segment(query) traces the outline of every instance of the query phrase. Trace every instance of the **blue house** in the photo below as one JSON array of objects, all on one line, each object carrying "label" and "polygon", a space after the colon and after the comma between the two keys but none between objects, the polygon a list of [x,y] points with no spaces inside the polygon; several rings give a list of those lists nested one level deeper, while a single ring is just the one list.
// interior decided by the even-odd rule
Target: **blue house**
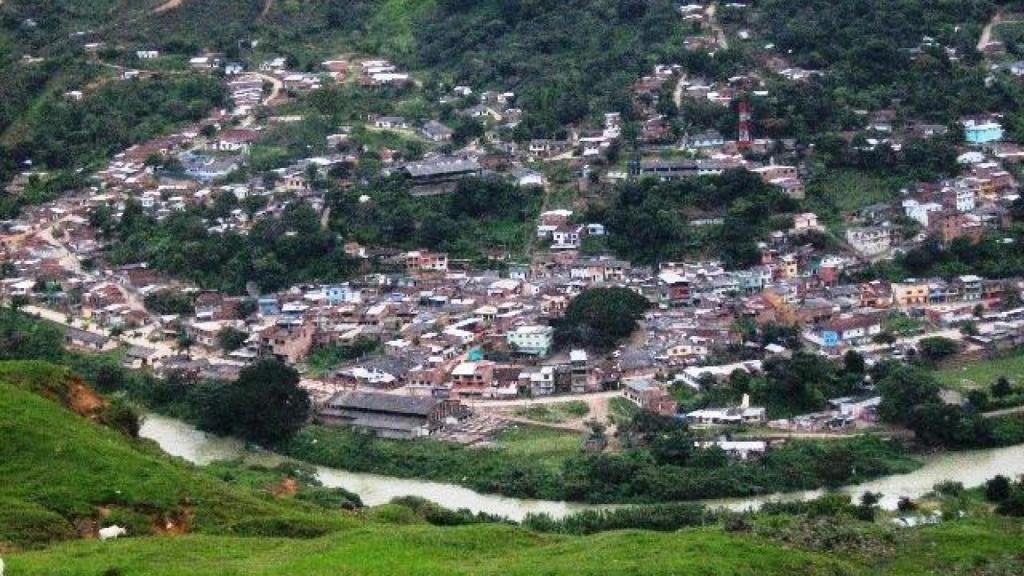
[{"label": "blue house", "polygon": [[968,144],[983,144],[1000,141],[1003,137],[1003,129],[999,123],[991,122],[975,123],[973,122],[965,123],[965,139]]},{"label": "blue house", "polygon": [[333,285],[326,288],[324,292],[327,300],[330,305],[336,305],[348,302],[360,302],[360,291],[352,289],[350,285],[345,284]]},{"label": "blue house", "polygon": [[268,297],[263,297],[259,298],[257,303],[258,305],[260,315],[265,316],[274,316],[279,314],[280,312],[279,304],[277,298],[272,296]]}]

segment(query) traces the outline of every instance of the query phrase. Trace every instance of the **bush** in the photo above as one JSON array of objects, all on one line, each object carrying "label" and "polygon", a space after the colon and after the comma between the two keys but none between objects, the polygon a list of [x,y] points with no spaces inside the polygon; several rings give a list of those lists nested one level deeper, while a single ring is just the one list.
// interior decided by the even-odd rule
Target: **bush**
[{"label": "bush", "polygon": [[1012,485],[1010,481],[1006,476],[998,475],[985,483],[984,490],[986,500],[993,503],[1000,503],[1007,499],[1012,494]]}]

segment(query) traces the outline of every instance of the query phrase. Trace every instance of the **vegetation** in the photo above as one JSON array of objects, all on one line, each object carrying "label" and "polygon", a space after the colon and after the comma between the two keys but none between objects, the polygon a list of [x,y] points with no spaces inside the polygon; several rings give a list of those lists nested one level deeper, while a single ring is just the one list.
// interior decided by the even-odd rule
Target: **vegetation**
[{"label": "vegetation", "polygon": [[[260,218],[248,234],[230,233],[210,233],[203,217],[213,217],[206,208],[176,213],[161,221],[148,217],[136,201],[129,201],[119,222],[110,231],[113,242],[108,255],[114,263],[148,262],[158,270],[182,275],[202,286],[232,293],[243,293],[250,282],[265,292],[302,282],[346,280],[357,268],[357,262],[344,253],[342,243],[336,235],[322,229],[316,212],[304,202],[292,202],[279,217]],[[181,299],[172,295],[170,303]],[[171,308],[178,311],[182,303]]]},{"label": "vegetation", "polygon": [[632,334],[638,325],[638,321],[649,306],[648,301],[637,293],[625,288],[594,288],[585,291],[570,302],[562,318],[554,322],[556,343],[560,346],[578,346],[602,350],[610,349]]},{"label": "vegetation", "polygon": [[[52,170],[71,170],[92,165],[134,144],[168,131],[174,126],[203,118],[212,108],[226,103],[226,92],[215,79],[190,75],[119,82],[107,82],[78,102],[65,100],[62,93],[52,93],[44,97],[21,117],[16,134],[0,143],[0,181],[7,181],[17,167],[27,160],[35,167]],[[4,197],[0,207],[5,214],[11,214],[24,200]]]},{"label": "vegetation", "polygon": [[1016,416],[1001,418],[986,418],[978,412],[981,407],[970,404],[963,406],[946,404],[939,397],[940,386],[931,373],[921,368],[892,364],[883,364],[875,368],[874,377],[882,397],[879,414],[883,420],[906,425],[913,430],[918,441],[926,445],[953,448],[970,448],[1008,445],[1024,442],[1024,420]]},{"label": "vegetation", "polygon": [[[520,497],[598,502],[656,502],[745,495],[843,484],[899,471],[908,471],[918,466],[897,444],[869,437],[823,443],[794,441],[772,452],[761,462],[728,463],[721,453],[690,450],[693,440],[684,430],[658,428],[664,432],[644,432],[639,435],[649,438],[620,454],[583,454],[578,435],[546,430],[543,435],[560,439],[557,444],[529,429],[510,432],[512,436],[498,439],[496,448],[473,449],[429,440],[389,441],[346,430],[313,426],[300,432],[291,442],[282,447],[285,453],[305,461],[357,471],[453,482],[481,491]],[[649,413],[640,413],[637,418],[646,418]]]},{"label": "vegetation", "polygon": [[[111,511],[110,524],[118,518],[133,518],[129,526],[134,535],[151,534],[168,521],[189,531],[243,534],[256,524],[276,518],[320,534],[352,523],[342,516],[328,517],[312,506],[277,502],[218,482],[193,469],[181,466],[152,446],[85,419],[41,396],[45,391],[78,386],[65,369],[45,363],[0,363],[0,409],[5,416],[0,422],[0,432],[6,440],[0,448],[0,501],[5,503],[0,514],[0,541],[20,546],[32,546],[76,536],[75,524],[84,519],[101,520],[99,509]],[[85,410],[81,388],[76,390],[78,400],[69,404],[72,409]]]},{"label": "vegetation", "polygon": [[911,277],[935,277],[952,278],[960,275],[974,274],[993,279],[1005,278],[1024,275],[1024,253],[1019,248],[1019,243],[1024,241],[1024,230],[1016,228],[1004,232],[987,234],[977,245],[963,238],[952,241],[947,249],[936,239],[932,239],[889,262],[877,263],[864,273],[864,277],[880,277],[895,281]]},{"label": "vegetation", "polygon": [[700,389],[696,390],[681,381],[670,389],[684,412],[709,407],[737,406],[746,393],[753,404],[765,406],[771,418],[781,418],[825,409],[830,398],[865,393],[864,384],[865,372],[862,358],[855,353],[847,357],[841,370],[834,362],[815,354],[807,352],[797,352],[791,358],[773,357],[765,361],[762,375],[753,375],[741,370],[735,371],[723,383],[709,376],[699,380]]},{"label": "vegetation", "polygon": [[585,401],[574,400],[550,404],[533,404],[516,408],[513,412],[514,415],[539,422],[550,423],[561,423],[570,420],[583,418],[589,413],[590,407]]},{"label": "vegetation", "polygon": [[966,388],[985,388],[993,385],[1002,377],[1006,377],[1009,383],[1018,386],[1024,383],[1024,350],[1015,350],[1003,356],[971,362],[958,366],[942,369],[935,372],[936,379],[944,386],[961,389]]},{"label": "vegetation", "polygon": [[340,345],[332,344],[316,350],[310,354],[306,361],[312,372],[319,376],[325,376],[336,366],[344,362],[364,357],[380,350],[380,341],[369,338],[358,338],[353,343],[346,345]]},{"label": "vegetation", "polygon": [[327,198],[332,208],[332,228],[345,237],[369,245],[411,249],[424,248],[445,251],[452,257],[481,259],[487,249],[502,249],[518,255],[534,233],[532,228],[541,205],[541,189],[534,187],[520,187],[498,179],[462,179],[452,194],[416,197],[411,195],[408,182],[398,177],[373,182],[368,185],[330,191]]},{"label": "vegetation", "polygon": [[[764,183],[759,177],[744,170],[732,170],[717,176],[686,179],[668,182],[647,179],[620,185],[608,206],[589,206],[588,221],[605,222],[609,232],[609,246],[621,256],[635,262],[649,264],[664,261],[677,261],[689,256],[714,254],[730,267],[744,267],[754,262],[758,256],[755,241],[772,229],[790,226],[783,214],[795,211],[796,204],[777,188]],[[689,224],[690,218],[723,217],[723,225],[694,227]]]}]

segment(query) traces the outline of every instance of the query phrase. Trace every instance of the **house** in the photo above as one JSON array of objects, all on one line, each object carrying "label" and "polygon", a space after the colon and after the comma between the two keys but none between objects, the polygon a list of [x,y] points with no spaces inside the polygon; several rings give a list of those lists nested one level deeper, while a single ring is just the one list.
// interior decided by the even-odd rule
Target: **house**
[{"label": "house", "polygon": [[408,129],[410,126],[409,122],[404,117],[392,116],[382,116],[375,119],[373,124],[375,128],[386,129]]},{"label": "house", "polygon": [[749,402],[749,396],[744,393],[740,406],[725,408],[709,408],[693,411],[686,414],[687,421],[694,425],[710,426],[753,424],[758,424],[766,422],[766,409],[762,407],[750,407]]},{"label": "house", "polygon": [[448,257],[446,253],[431,252],[424,250],[407,252],[404,257],[406,268],[410,273],[419,272],[446,272],[448,269]]},{"label": "house", "polygon": [[665,387],[652,380],[644,379],[633,379],[625,382],[623,393],[624,397],[635,403],[643,409],[666,416],[675,416],[678,406]]},{"label": "house", "polygon": [[834,348],[846,345],[858,345],[870,342],[872,337],[882,332],[880,320],[876,315],[848,315],[835,318],[815,328],[811,334],[804,334],[807,339],[824,348]]},{"label": "house", "polygon": [[724,163],[712,160],[643,160],[640,164],[639,171],[641,176],[652,176],[664,181],[686,178],[704,175],[719,175],[728,167]]},{"label": "house", "polygon": [[906,308],[926,305],[928,302],[929,286],[928,282],[917,281],[913,279],[908,279],[903,282],[891,284],[893,300],[896,306],[900,308]]},{"label": "house", "polygon": [[987,121],[966,120],[963,122],[965,139],[968,144],[986,144],[1000,141],[1003,137],[1003,129],[1000,124],[991,120]]},{"label": "house", "polygon": [[908,199],[901,202],[907,217],[916,221],[926,228],[929,224],[929,214],[942,211],[944,207],[940,204],[935,202],[919,202],[913,199]]},{"label": "house", "polygon": [[443,142],[451,140],[453,135],[453,130],[441,123],[435,120],[430,120],[421,127],[421,133],[428,139],[434,142]]},{"label": "house", "polygon": [[553,366],[544,366],[538,369],[522,371],[519,375],[519,388],[525,391],[528,391],[530,395],[536,397],[554,394],[556,390],[555,377],[555,370]]},{"label": "house", "polygon": [[216,150],[226,152],[240,152],[247,153],[251,145],[259,139],[260,135],[257,131],[249,129],[239,128],[222,131],[214,145]]},{"label": "house", "polygon": [[546,183],[544,176],[539,172],[526,168],[516,168],[510,171],[510,174],[519,186],[544,186]]},{"label": "house", "polygon": [[508,343],[511,348],[520,353],[542,357],[548,355],[553,343],[554,330],[551,326],[536,325],[520,326],[514,330],[507,333],[506,338]]},{"label": "house", "polygon": [[[456,182],[463,178],[481,175],[483,170],[477,160],[445,157],[406,164],[402,169],[403,173],[411,179],[414,186],[421,189],[420,194],[427,193],[448,192],[454,191]],[[427,189],[426,193],[421,190]]]},{"label": "house", "polygon": [[464,362],[457,365],[451,372],[451,391],[457,397],[482,397],[485,390],[492,386],[494,374],[494,362],[480,360]]},{"label": "house", "polygon": [[558,226],[551,232],[553,243],[551,247],[554,250],[578,249],[581,245],[583,236],[585,235],[586,226],[580,225],[563,224]]},{"label": "house", "polygon": [[102,335],[68,326],[65,331],[65,342],[67,346],[80,349],[92,351],[106,351],[111,350],[117,347],[117,342],[113,339]]},{"label": "house", "polygon": [[440,429],[448,418],[455,416],[459,408],[459,401],[425,396],[405,396],[381,392],[357,391],[346,391],[333,395],[318,411],[318,417],[329,426],[343,426],[370,432],[380,437],[396,439],[409,439],[427,436]]},{"label": "house", "polygon": [[846,240],[854,250],[864,256],[871,257],[880,255],[889,251],[891,247],[891,235],[889,229],[880,227],[853,227],[846,230]]},{"label": "house", "polygon": [[142,60],[148,60],[158,58],[160,53],[156,50],[140,50],[135,53],[137,59]]},{"label": "house", "polygon": [[682,148],[696,149],[707,148],[717,148],[721,147],[726,143],[724,138],[718,131],[708,131],[699,134],[683,136]]},{"label": "house", "polygon": [[272,327],[260,334],[260,344],[262,348],[280,360],[293,364],[302,360],[308,355],[313,343],[315,328],[312,323],[300,323],[298,324],[282,324]]},{"label": "house", "polygon": [[809,231],[819,231],[824,229],[819,223],[817,215],[812,212],[807,212],[794,215],[793,220],[793,232],[798,233]]},{"label": "house", "polygon": [[712,441],[694,441],[694,447],[704,449],[718,448],[724,452],[730,459],[744,461],[759,458],[765,454],[767,450],[767,442],[759,440],[748,440],[742,441],[721,439]]},{"label": "house", "polygon": [[566,152],[570,149],[571,145],[568,141],[561,140],[541,139],[534,139],[529,142],[528,149],[531,155],[545,158],[562,154]]}]

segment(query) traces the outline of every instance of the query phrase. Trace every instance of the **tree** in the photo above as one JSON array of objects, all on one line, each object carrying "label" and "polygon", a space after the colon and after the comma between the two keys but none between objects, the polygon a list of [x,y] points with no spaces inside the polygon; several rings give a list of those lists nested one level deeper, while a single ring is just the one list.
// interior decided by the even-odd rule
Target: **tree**
[{"label": "tree", "polygon": [[901,365],[891,365],[877,382],[877,386],[882,398],[879,408],[879,414],[883,420],[890,422],[905,423],[915,407],[922,404],[939,402],[939,386],[930,374],[920,369]]},{"label": "tree", "polygon": [[927,362],[934,363],[942,360],[954,354],[959,351],[959,345],[956,341],[940,336],[935,336],[922,339],[918,343],[918,349],[921,357]]},{"label": "tree", "polygon": [[685,426],[680,426],[657,435],[650,444],[650,453],[659,464],[683,466],[688,463],[694,450],[694,442],[693,437]]},{"label": "tree", "polygon": [[195,344],[195,339],[182,328],[177,335],[175,345],[179,353],[185,353],[183,354],[190,357],[190,350]]},{"label": "tree", "polygon": [[844,371],[851,374],[864,374],[865,370],[865,361],[862,355],[854,350],[848,350],[844,355],[843,359]]},{"label": "tree", "polygon": [[299,387],[299,374],[294,369],[273,358],[266,358],[244,368],[235,382],[226,388],[224,402],[228,409],[224,412],[231,418],[231,432],[262,445],[273,445],[289,439],[306,423],[311,411],[311,403],[307,392]]},{"label": "tree", "polygon": [[1011,394],[1013,390],[1012,386],[1006,376],[1000,376],[992,386],[992,394],[997,398],[1003,398]]},{"label": "tree", "polygon": [[1002,475],[998,475],[986,481],[984,488],[985,497],[989,502],[998,503],[1004,501],[1010,496],[1012,489],[1012,485],[1009,479]]},{"label": "tree", "polygon": [[230,326],[226,326],[219,331],[217,335],[218,344],[224,351],[231,352],[236,350],[242,346],[248,337],[247,333]]},{"label": "tree", "polygon": [[631,290],[623,288],[595,288],[583,292],[571,301],[563,317],[554,323],[556,340],[561,346],[578,345],[601,350],[611,349],[636,329],[640,318],[650,305],[646,299]]}]

